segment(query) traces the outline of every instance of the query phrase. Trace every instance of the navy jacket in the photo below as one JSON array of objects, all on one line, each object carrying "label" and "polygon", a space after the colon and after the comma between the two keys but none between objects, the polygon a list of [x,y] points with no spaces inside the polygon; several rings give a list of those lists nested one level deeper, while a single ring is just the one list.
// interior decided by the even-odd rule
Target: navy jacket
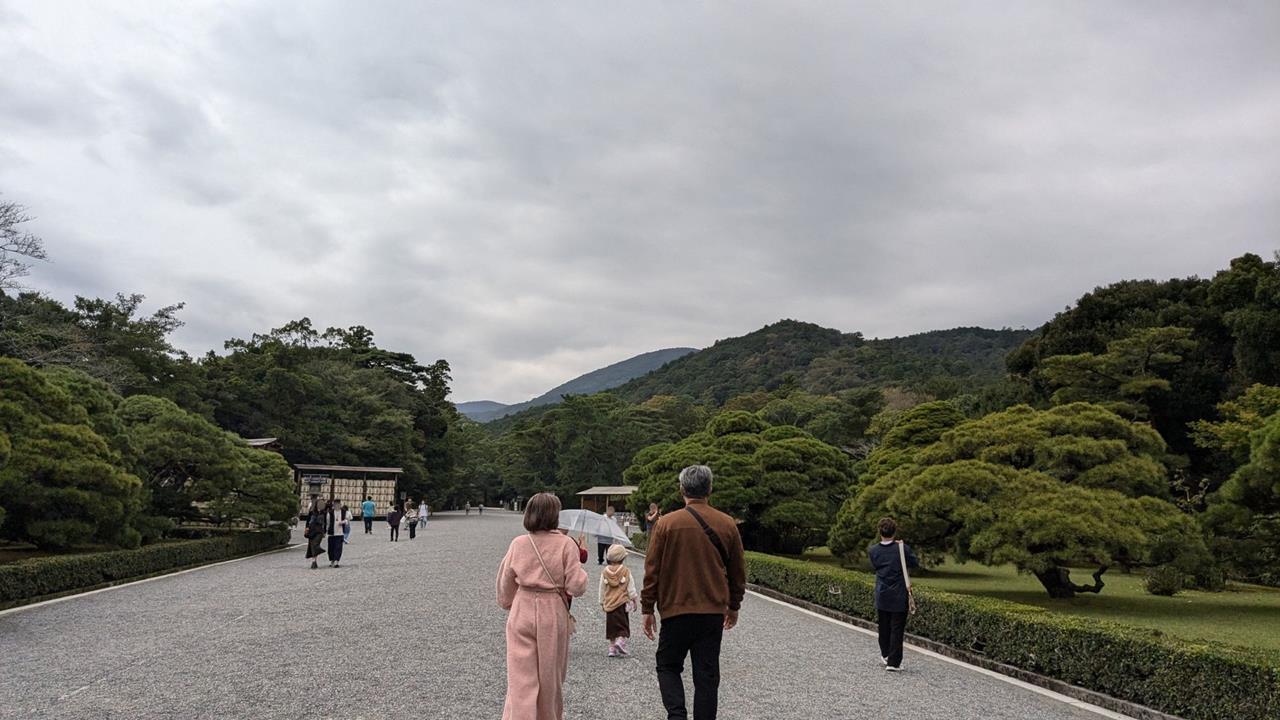
[{"label": "navy jacket", "polygon": [[[901,566],[897,542],[884,545],[878,542],[869,548],[869,558],[876,573],[875,604],[877,610],[889,612],[906,612],[908,608],[908,596]],[[920,565],[910,546],[904,544],[908,568],[915,568]]]}]

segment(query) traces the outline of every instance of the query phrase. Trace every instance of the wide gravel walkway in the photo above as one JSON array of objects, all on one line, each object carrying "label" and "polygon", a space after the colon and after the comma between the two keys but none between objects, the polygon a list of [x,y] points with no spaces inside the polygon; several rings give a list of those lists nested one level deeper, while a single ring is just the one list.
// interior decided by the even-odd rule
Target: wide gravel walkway
[{"label": "wide gravel walkway", "polygon": [[[484,516],[440,515],[413,541],[388,542],[385,523],[376,523],[373,536],[357,527],[340,569],[309,570],[301,547],[0,615],[0,718],[500,718],[505,688],[503,613],[494,603],[494,573],[510,539],[522,530],[516,515],[489,510]],[[748,597],[739,627],[726,636],[722,661],[721,718],[772,719],[864,718],[916,720],[1008,719],[1087,720],[1098,715],[956,665],[909,651],[904,674],[883,673],[873,637],[757,597]],[[567,718],[663,718],[653,670],[654,645],[640,636],[639,615],[633,617],[633,658],[606,658],[602,616],[593,605],[597,568],[593,550],[589,599],[574,605],[579,622],[566,690]],[[638,571],[640,558],[628,560]]]}]

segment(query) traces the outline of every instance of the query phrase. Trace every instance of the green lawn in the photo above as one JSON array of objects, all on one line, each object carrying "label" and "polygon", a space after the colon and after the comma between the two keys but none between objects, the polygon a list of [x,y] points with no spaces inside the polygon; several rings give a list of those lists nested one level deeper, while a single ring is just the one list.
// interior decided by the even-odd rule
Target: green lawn
[{"label": "green lawn", "polygon": [[[1012,566],[989,567],[974,563],[948,563],[938,568],[917,573],[913,580],[921,588],[934,588],[955,593],[987,596],[1089,618],[1103,619],[1121,624],[1152,629],[1186,639],[1233,644],[1280,653],[1280,589],[1232,583],[1225,592],[1184,591],[1173,597],[1154,596],[1145,592],[1141,574],[1126,575],[1114,569],[1103,576],[1106,586],[1100,594],[1081,595],[1071,600],[1052,600],[1033,576],[1017,574]],[[806,554],[803,559],[826,563],[834,562],[824,547]],[[1073,579],[1079,583],[1091,582],[1088,569],[1073,572]]]}]

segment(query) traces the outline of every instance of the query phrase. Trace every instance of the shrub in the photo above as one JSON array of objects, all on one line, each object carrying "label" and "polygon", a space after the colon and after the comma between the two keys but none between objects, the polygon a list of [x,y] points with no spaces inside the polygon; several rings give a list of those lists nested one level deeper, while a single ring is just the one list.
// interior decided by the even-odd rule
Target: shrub
[{"label": "shrub", "polygon": [[649,538],[648,533],[640,532],[632,534],[630,539],[634,547],[634,549],[640,552],[644,552],[647,548],[648,540]]},{"label": "shrub", "polygon": [[0,606],[29,602],[41,597],[112,584],[144,576],[255,553],[282,545],[288,540],[288,529],[281,528],[268,530],[228,533],[203,539],[155,544],[135,549],[37,558],[0,566]]},{"label": "shrub", "polygon": [[[980,656],[1192,720],[1262,720],[1280,717],[1280,663],[1273,655],[1233,648],[1193,644],[1145,631],[1088,619],[1059,615],[1041,608],[987,598],[917,591],[920,612],[909,622],[911,632]],[[843,613],[868,620],[874,620],[874,579],[864,573],[748,552],[748,581]]]},{"label": "shrub", "polygon": [[1169,565],[1163,565],[1149,571],[1145,579],[1145,589],[1149,594],[1161,596],[1172,596],[1184,589],[1187,579],[1186,575],[1181,570]]}]

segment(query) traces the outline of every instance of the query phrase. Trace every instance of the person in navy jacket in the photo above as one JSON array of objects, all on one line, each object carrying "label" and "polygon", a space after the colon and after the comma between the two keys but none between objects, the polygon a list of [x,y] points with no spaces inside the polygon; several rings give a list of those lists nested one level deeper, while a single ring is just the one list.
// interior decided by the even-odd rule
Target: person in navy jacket
[{"label": "person in navy jacket", "polygon": [[900,543],[905,551],[906,562],[909,568],[916,568],[920,564],[909,546],[896,539],[897,528],[896,523],[892,518],[885,517],[878,522],[880,541],[869,548],[869,558],[876,573],[875,604],[878,613],[879,641],[883,662],[887,671],[895,672],[900,670],[903,657],[903,640],[909,609],[908,589],[902,566],[899,550]]}]

